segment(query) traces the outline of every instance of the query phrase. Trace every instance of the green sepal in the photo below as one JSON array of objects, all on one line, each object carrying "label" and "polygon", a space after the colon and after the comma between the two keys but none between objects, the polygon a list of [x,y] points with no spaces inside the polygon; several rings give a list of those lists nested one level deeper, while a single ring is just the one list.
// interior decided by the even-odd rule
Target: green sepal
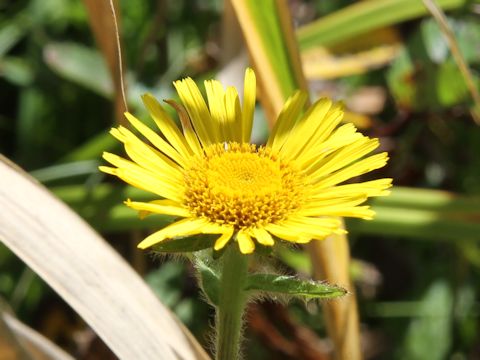
[{"label": "green sepal", "polygon": [[302,280],[292,276],[279,275],[275,274],[257,274],[248,275],[245,290],[250,291],[257,291],[269,293],[280,293],[290,296],[303,297],[309,299],[317,298],[318,299],[331,299],[340,297],[345,295],[348,291],[341,287],[335,285],[331,285],[324,282],[318,282],[311,280]]},{"label": "green sepal", "polygon": [[198,257],[195,257],[195,265],[197,269],[199,275],[201,288],[206,296],[208,301],[214,306],[218,306],[219,296],[220,276],[217,271],[206,262]]},{"label": "green sepal", "polygon": [[155,251],[166,253],[178,253],[193,252],[213,247],[215,240],[219,235],[214,235],[200,234],[202,235],[197,235],[185,237],[179,237],[162,241],[151,248]]}]

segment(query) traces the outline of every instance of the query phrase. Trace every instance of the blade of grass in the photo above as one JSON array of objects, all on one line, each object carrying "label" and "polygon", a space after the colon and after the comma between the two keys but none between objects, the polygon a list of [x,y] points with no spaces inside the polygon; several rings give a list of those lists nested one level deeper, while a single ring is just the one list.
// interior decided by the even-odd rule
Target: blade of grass
[{"label": "blade of grass", "polygon": [[447,191],[393,186],[391,193],[388,197],[381,197],[373,199],[371,203],[374,207],[378,206],[414,209],[429,210],[446,214],[453,214],[457,213],[460,218],[472,218],[480,216],[480,197],[471,196],[467,197],[458,195]]},{"label": "blade of grass", "polygon": [[439,241],[450,241],[454,243],[463,239],[480,241],[480,225],[478,222],[478,212],[470,219],[458,219],[450,217],[439,211],[418,210],[409,208],[402,208],[376,206],[372,208],[376,211],[375,221],[364,221],[350,220],[348,223],[348,229],[353,233],[388,236],[396,236],[417,239],[425,239]]},{"label": "blade of grass", "polygon": [[60,162],[69,162],[90,160],[92,159],[97,160],[101,158],[101,154],[105,151],[111,151],[117,147],[118,147],[118,141],[110,135],[108,131],[106,131],[91,138],[83,144],[62,158]]},{"label": "blade of grass", "polygon": [[[302,51],[317,46],[332,46],[375,29],[394,24],[426,15],[427,11],[421,2],[417,0],[377,0],[375,1],[365,1],[357,2],[343,9],[330,14],[302,27],[297,31],[298,41]],[[466,0],[438,0],[439,6],[446,10],[456,9],[466,4]]]},{"label": "blade of grass", "polygon": [[149,359],[161,357],[167,359],[207,359],[205,353],[186,330],[178,323],[174,315],[160,303],[152,292],[143,281],[114,250],[75,214],[27,175],[3,158],[0,164],[0,205],[3,210],[0,214],[0,240],[40,276],[74,309],[83,317],[119,358],[126,359]]}]

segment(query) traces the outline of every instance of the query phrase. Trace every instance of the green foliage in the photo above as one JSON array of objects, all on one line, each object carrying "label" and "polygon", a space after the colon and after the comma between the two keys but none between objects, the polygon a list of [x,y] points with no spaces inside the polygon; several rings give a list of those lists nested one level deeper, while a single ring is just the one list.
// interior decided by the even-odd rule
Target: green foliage
[{"label": "green foliage", "polygon": [[449,286],[445,281],[437,280],[430,285],[418,306],[420,316],[416,317],[410,322],[404,341],[403,354],[399,357],[414,360],[424,359],[427,353],[430,360],[438,360],[445,359],[452,344],[450,329],[452,320],[453,295]]},{"label": "green foliage", "polygon": [[[311,299],[319,299],[323,300],[341,297],[347,294],[347,291],[341,287],[311,280],[303,280],[296,277],[271,273],[248,273],[243,291],[248,292],[252,299],[265,296],[273,298],[280,297],[292,298],[294,297],[308,300]],[[218,305],[221,275],[214,263],[206,257],[197,255],[195,257],[195,265],[199,274],[202,289],[210,302],[214,305]]]},{"label": "green foliage", "polygon": [[347,294],[346,290],[340,287],[310,280],[302,280],[292,276],[272,274],[260,274],[252,274],[248,276],[246,288],[247,291],[257,291],[269,294],[276,293],[294,297],[303,297],[307,299],[331,299],[343,296]]},{"label": "green foliage", "polygon": [[219,292],[220,276],[217,269],[213,268],[212,264],[209,265],[206,260],[196,255],[195,261],[195,265],[197,269],[199,276],[200,285],[209,302],[213,305],[218,305],[219,301]]},{"label": "green foliage", "polygon": [[[447,44],[442,34],[433,19],[422,21],[418,30],[412,35],[399,55],[392,65],[387,75],[388,83],[393,95],[400,106],[412,109],[416,111],[433,110],[438,110],[470,101],[470,94],[459,70],[449,52]],[[478,49],[468,45],[480,41],[480,27],[476,21],[470,20],[451,21],[456,34],[457,40],[466,60],[472,64],[478,62]]]}]

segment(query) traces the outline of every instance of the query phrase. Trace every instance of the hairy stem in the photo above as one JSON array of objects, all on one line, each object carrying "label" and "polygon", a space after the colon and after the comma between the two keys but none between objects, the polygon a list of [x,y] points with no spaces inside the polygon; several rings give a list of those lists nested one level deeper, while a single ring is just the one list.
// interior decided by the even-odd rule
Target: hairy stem
[{"label": "hairy stem", "polygon": [[227,248],[222,260],[223,262],[220,284],[219,302],[217,310],[216,325],[217,335],[216,346],[216,360],[235,360],[239,358],[240,346],[240,341],[242,332],[243,316],[246,300],[246,295],[244,290],[244,286],[247,275],[248,267],[248,256],[241,254],[236,246],[231,245]]}]

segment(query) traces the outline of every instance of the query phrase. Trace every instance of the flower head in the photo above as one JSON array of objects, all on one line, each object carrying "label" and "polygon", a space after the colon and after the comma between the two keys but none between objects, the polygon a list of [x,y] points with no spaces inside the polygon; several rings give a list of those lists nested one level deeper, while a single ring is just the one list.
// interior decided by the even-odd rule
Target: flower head
[{"label": "flower head", "polygon": [[155,98],[148,94],[143,96],[144,103],[159,129],[160,135],[126,112],[127,119],[149,143],[144,142],[125,127],[113,128],[111,134],[124,144],[129,160],[107,152],[103,157],[114,167],[100,167],[102,171],[115,175],[131,185],[155,194],[160,199],[149,202],[126,201],[127,205],[143,214],[156,213],[177,216],[181,219],[147,237],[138,246],[143,249],[170,238],[200,234],[219,234],[213,249],[220,250],[232,239],[237,240],[241,253],[254,252],[255,242],[272,247],[276,238],[295,243],[306,243],[314,239],[323,239],[330,234],[343,232],[338,216],[371,219],[375,213],[363,204],[368,197],[386,195],[392,179],[383,179],[358,183],[342,184],[347,180],[384,166],[388,158],[386,153],[368,155],[379,146],[378,139],[371,139],[360,134],[352,124],[339,125],[343,115],[342,106],[321,98],[308,111],[302,112],[308,95],[298,90],[286,103],[265,146],[259,146],[249,143],[252,128],[256,86],[254,70],[246,69],[243,103],[241,106],[236,89],[232,87],[226,89],[216,80],[205,81],[208,106],[193,80],[189,78],[174,83],[183,105],[168,101],[178,112],[182,127],[181,131]]}]

